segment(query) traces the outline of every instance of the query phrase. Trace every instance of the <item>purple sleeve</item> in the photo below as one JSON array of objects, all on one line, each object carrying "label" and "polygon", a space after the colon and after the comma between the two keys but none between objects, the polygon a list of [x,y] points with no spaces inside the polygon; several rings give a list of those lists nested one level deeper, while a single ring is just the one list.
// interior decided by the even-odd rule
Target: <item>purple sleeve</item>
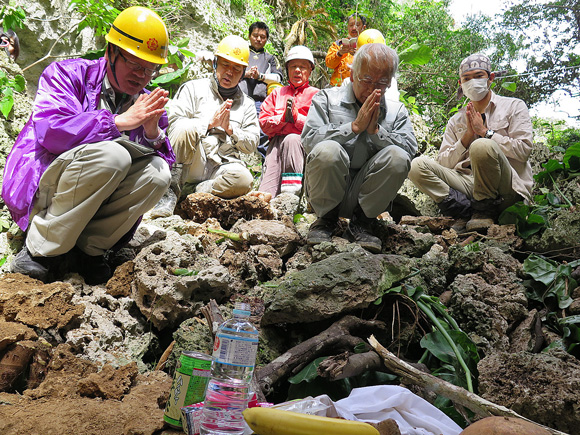
[{"label": "purple sleeve", "polygon": [[[33,111],[32,120],[38,143],[53,154],[58,155],[83,143],[91,143],[114,139],[121,135],[115,124],[114,116],[109,110],[96,110],[100,89],[94,90],[88,88],[91,81],[85,76],[87,69],[78,67],[69,63],[54,63],[45,69],[39,80],[39,85]],[[90,101],[93,97],[96,101]]]}]

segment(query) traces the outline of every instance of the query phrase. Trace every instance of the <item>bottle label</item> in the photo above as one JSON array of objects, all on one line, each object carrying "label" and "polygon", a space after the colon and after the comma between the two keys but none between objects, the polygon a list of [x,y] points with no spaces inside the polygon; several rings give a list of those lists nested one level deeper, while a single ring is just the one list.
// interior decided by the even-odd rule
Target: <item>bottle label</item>
[{"label": "bottle label", "polygon": [[219,363],[245,367],[253,367],[255,364],[258,345],[258,340],[257,336],[255,337],[248,338],[231,335],[222,332],[217,334],[214,346],[213,358]]}]

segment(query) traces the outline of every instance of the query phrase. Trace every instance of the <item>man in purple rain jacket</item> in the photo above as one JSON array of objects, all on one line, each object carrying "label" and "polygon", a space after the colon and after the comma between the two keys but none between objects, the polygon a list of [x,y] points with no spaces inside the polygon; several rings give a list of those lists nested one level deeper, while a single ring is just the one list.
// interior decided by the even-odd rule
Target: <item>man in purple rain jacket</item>
[{"label": "man in purple rain jacket", "polygon": [[60,261],[55,260],[71,250],[80,265],[79,271],[87,284],[104,283],[113,275],[104,255],[107,251],[129,239],[143,214],[155,205],[168,187],[170,180],[170,166],[174,161],[174,153],[165,135],[168,122],[164,107],[167,102],[167,92],[158,88],[150,93],[143,89],[166,61],[168,38],[166,27],[159,16],[147,8],[131,6],[118,16],[106,38],[108,43],[105,57],[97,60],[72,59],[50,64],[41,75],[31,118],[22,130],[7,159],[3,178],[2,195],[15,221],[26,233],[25,245],[12,262],[10,272],[23,273],[46,282]]}]

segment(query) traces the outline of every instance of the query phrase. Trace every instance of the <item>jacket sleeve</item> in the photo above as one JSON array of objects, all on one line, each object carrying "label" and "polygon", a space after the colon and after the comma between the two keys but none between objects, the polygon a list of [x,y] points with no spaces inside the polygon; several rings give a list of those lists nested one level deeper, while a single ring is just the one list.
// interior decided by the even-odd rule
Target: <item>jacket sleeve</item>
[{"label": "jacket sleeve", "polygon": [[96,110],[86,111],[87,97],[85,78],[82,73],[71,69],[70,63],[66,67],[56,61],[46,68],[39,79],[39,85],[32,116],[32,120],[38,143],[53,154],[58,155],[81,144],[98,142],[118,138],[121,134],[115,124],[115,116],[109,110]]},{"label": "jacket sleeve", "polygon": [[356,136],[352,129],[352,122],[331,123],[328,115],[329,105],[328,97],[325,91],[320,91],[313,97],[304,128],[301,135],[302,143],[307,154],[311,152],[319,142],[326,140],[333,140],[343,145]]},{"label": "jacket sleeve", "polygon": [[244,110],[244,114],[242,124],[238,127],[234,127],[231,137],[234,147],[243,153],[250,154],[256,151],[259,141],[259,136],[260,130],[255,106],[249,97],[245,97],[243,106],[240,110]]},{"label": "jacket sleeve", "polygon": [[275,56],[269,54],[268,61],[269,67],[265,74],[264,79],[265,84],[275,83],[282,83],[283,79],[283,72],[279,65],[277,60]]},{"label": "jacket sleeve", "polygon": [[339,44],[335,41],[330,47],[327,53],[325,60],[326,66],[331,69],[335,69],[339,67],[340,63],[341,63],[342,57],[338,55],[338,52],[340,48]]},{"label": "jacket sleeve", "polygon": [[512,109],[508,127],[508,134],[505,136],[496,132],[491,138],[497,143],[506,157],[522,162],[526,162],[529,158],[532,149],[533,135],[533,129],[532,124],[527,107],[522,100],[515,100],[515,107]]},{"label": "jacket sleeve", "polygon": [[261,106],[259,120],[260,126],[265,134],[270,138],[282,133],[283,126],[287,123],[283,121],[283,113],[277,113],[276,110],[277,102],[278,98],[283,98],[277,88],[265,99]]},{"label": "jacket sleeve", "polygon": [[169,102],[168,109],[169,121],[168,136],[171,142],[180,147],[184,141],[194,143],[207,134],[208,127],[209,123],[208,118],[197,116],[198,110],[198,98],[195,91],[194,81],[189,81],[181,86],[177,92],[174,99]]},{"label": "jacket sleeve", "polygon": [[444,135],[437,159],[437,162],[443,166],[449,168],[455,168],[458,163],[467,159],[468,157],[468,151],[461,142],[462,132],[457,129],[457,126],[460,125],[454,117],[461,116],[465,116],[465,112],[463,111],[451,118],[448,122],[445,130]]},{"label": "jacket sleeve", "polygon": [[385,128],[385,125],[379,124],[379,129],[376,135],[368,135],[372,143],[379,149],[385,148],[387,146],[394,145],[398,146],[407,152],[412,160],[417,151],[417,143],[412,124],[405,106],[401,104],[398,108],[392,128],[387,124],[389,128]]}]

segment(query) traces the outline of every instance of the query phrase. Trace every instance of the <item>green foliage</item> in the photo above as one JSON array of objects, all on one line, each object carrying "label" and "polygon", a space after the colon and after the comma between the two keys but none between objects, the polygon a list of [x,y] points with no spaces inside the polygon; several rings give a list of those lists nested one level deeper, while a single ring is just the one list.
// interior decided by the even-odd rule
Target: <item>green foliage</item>
[{"label": "green foliage", "polygon": [[580,175],[580,141],[568,147],[563,157],[563,161],[562,162],[552,159],[541,165],[545,169],[534,175],[534,179],[539,183],[546,183],[549,181],[554,182],[554,176],[562,171],[566,177],[574,177]]},{"label": "green foliage", "polygon": [[421,346],[427,350],[421,361],[428,362],[435,376],[439,376],[452,383],[464,387],[473,393],[473,383],[477,376],[477,363],[479,359],[476,346],[472,341],[459,327],[457,323],[437,297],[426,295],[421,287],[414,287],[403,285],[388,289],[375,303],[375,304],[388,294],[395,294],[412,300],[431,322],[434,330],[421,339]]},{"label": "green foliage", "polygon": [[178,276],[194,276],[198,274],[199,272],[200,271],[186,269],[182,268],[176,268],[178,269],[173,269],[172,274]]},{"label": "green foliage", "polygon": [[518,77],[518,96],[531,105],[547,99],[557,90],[564,90],[574,96],[580,84],[580,58],[578,51],[580,40],[577,36],[580,30],[577,22],[578,0],[556,0],[548,2],[539,2],[535,0],[514,0],[503,14],[480,22],[474,25],[478,32],[489,35],[490,45],[495,51],[494,57],[506,66],[515,59],[525,63],[525,70],[535,73]]},{"label": "green foliage", "polygon": [[77,12],[83,19],[79,23],[77,28],[79,32],[88,27],[93,29],[98,37],[106,35],[116,17],[121,12],[114,6],[115,2],[112,0],[70,0],[69,6],[72,10]]},{"label": "green foliage", "polygon": [[189,38],[182,38],[175,43],[170,42],[168,49],[168,60],[167,65],[172,65],[175,69],[171,72],[163,74],[151,81],[150,86],[153,87],[162,87],[170,92],[170,96],[171,98],[179,86],[187,76],[187,72],[195,54],[187,49],[189,42]]},{"label": "green foliage", "polygon": [[532,278],[523,282],[528,290],[528,298],[544,304],[549,310],[543,320],[548,327],[562,336],[562,340],[552,344],[549,348],[558,346],[579,358],[580,354],[580,315],[563,316],[564,310],[572,304],[571,292],[579,285],[572,276],[573,270],[580,265],[580,259],[570,263],[561,264],[532,253],[524,262],[523,270]]},{"label": "green foliage", "polygon": [[561,264],[536,254],[531,254],[524,262],[523,268],[524,272],[531,276],[532,280],[525,283],[529,289],[528,298],[559,309],[566,309],[573,301],[570,296],[571,291],[577,287],[577,283],[571,276],[572,270],[580,264],[580,260],[565,264]]},{"label": "green foliage", "polygon": [[15,7],[9,4],[7,5],[3,5],[0,11],[0,20],[2,23],[4,30],[12,30],[20,28],[24,28],[24,21],[26,17],[25,11],[19,6]]},{"label": "green foliage", "polygon": [[4,71],[0,69],[0,111],[5,118],[7,119],[14,105],[14,91],[21,92],[25,90],[25,80],[21,75],[17,75],[13,78],[11,80]]}]

